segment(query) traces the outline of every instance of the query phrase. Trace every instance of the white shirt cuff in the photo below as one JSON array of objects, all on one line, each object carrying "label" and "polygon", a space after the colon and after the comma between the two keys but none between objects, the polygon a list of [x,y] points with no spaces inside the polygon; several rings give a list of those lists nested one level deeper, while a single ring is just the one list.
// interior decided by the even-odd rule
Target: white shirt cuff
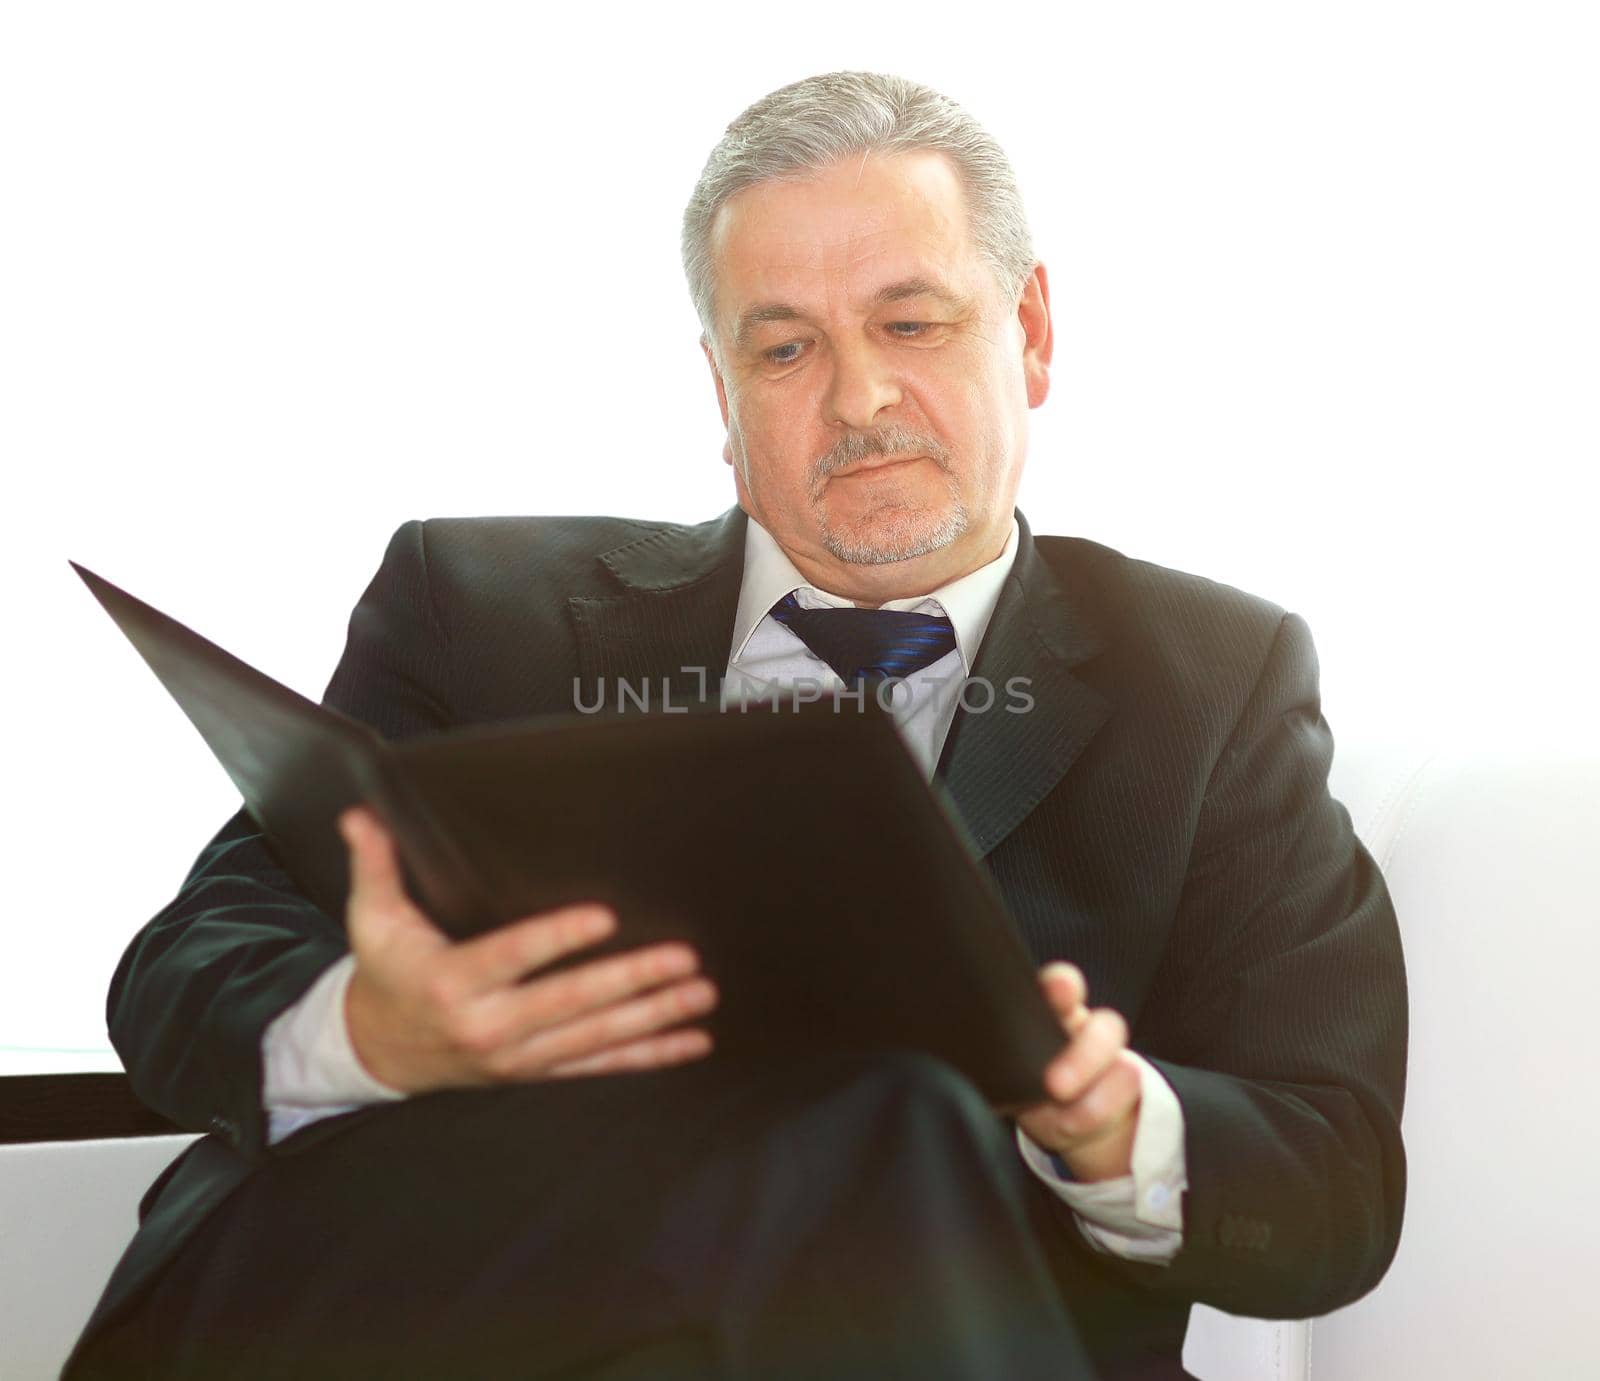
[{"label": "white shirt cuff", "polygon": [[1057,1173],[1049,1155],[1018,1126],[1016,1132],[1019,1150],[1029,1169],[1072,1209],[1079,1228],[1093,1247],[1128,1259],[1163,1265],[1170,1261],[1182,1246],[1182,1195],[1187,1189],[1184,1143],[1185,1125],[1178,1098],[1160,1072],[1132,1051],[1141,1074],[1141,1100],[1131,1159],[1130,1175],[1094,1183],[1065,1180]]},{"label": "white shirt cuff", "polygon": [[263,1101],[268,1113],[268,1141],[273,1144],[312,1122],[374,1102],[398,1100],[407,1095],[374,1079],[362,1066],[350,1042],[344,1014],[345,996],[354,969],[355,957],[349,953],[327,968],[304,994],[269,1025],[262,1038]]}]

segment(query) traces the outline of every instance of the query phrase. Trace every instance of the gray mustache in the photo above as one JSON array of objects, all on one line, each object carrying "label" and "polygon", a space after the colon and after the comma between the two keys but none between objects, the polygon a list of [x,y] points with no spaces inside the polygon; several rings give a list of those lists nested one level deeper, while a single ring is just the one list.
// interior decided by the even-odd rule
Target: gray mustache
[{"label": "gray mustache", "polygon": [[834,472],[873,456],[914,453],[928,455],[942,468],[948,468],[946,449],[933,437],[905,427],[889,426],[869,432],[849,432],[813,464],[812,479],[819,482]]}]

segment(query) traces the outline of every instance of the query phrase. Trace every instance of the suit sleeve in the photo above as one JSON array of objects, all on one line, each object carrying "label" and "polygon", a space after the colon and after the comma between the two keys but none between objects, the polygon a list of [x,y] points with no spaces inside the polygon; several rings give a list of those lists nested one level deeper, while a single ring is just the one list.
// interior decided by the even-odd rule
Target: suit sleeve
[{"label": "suit sleeve", "polygon": [[[175,899],[134,936],[114,973],[107,1000],[108,1029],[136,1093],[146,1104],[185,1128],[216,1134],[247,1154],[260,1154],[265,1146],[266,1119],[262,1104],[261,1040],[267,1026],[348,950],[341,919],[329,916],[302,894],[277,862],[253,820],[242,809],[227,822],[199,856]],[[395,740],[449,724],[448,643],[430,598],[423,526],[413,521],[396,531],[378,572],[352,614],[346,648],[322,700]]]},{"label": "suit sleeve", "polygon": [[1326,786],[1334,741],[1320,712],[1315,651],[1303,619],[1284,615],[1252,691],[1207,784],[1170,949],[1157,985],[1174,1017],[1145,1052],[1178,1096],[1184,1119],[1187,1176],[1182,1249],[1166,1269],[1119,1265],[1151,1290],[1176,1293],[1243,1315],[1295,1318],[1324,1314],[1373,1288],[1399,1244],[1406,1164],[1399,1128],[1404,1089],[1407,1033],[1406,983],[1396,918],[1382,877]]}]

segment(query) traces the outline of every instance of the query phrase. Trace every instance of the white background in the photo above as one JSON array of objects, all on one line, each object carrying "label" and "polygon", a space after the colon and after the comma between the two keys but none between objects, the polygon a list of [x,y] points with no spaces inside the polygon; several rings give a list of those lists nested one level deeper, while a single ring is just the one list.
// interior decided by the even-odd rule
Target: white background
[{"label": "white background", "polygon": [[6,645],[0,1071],[106,1065],[103,992],[122,945],[171,894],[236,797],[198,738],[66,566],[77,558],[304,692],[320,696],[352,607],[396,524],[415,515],[592,511],[699,521],[733,502],[713,394],[678,262],[678,218],[706,155],[730,118],[770,88],[847,66],[901,72],[965,103],[1012,154],[1051,278],[1058,340],[1053,396],[1036,420],[1022,504],[1036,530],[1074,533],[1259,592],[1307,616],[1322,652],[1325,711],[1340,742],[1409,725],[1507,738],[1572,732],[1591,712],[1600,299],[1600,51],[1589,5],[1185,3],[1052,6],[828,3],[605,7],[317,3],[0,5],[0,445]]}]

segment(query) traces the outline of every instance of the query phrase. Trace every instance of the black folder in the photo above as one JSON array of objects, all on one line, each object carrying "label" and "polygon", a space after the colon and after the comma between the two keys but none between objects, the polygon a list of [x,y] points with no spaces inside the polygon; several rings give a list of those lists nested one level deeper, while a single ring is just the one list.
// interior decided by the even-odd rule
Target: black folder
[{"label": "black folder", "polygon": [[693,944],[719,991],[719,1006],[705,1021],[718,1049],[775,1061],[831,1050],[917,1050],[942,1058],[970,1078],[997,1108],[1023,1106],[1043,1099],[1042,1070],[1065,1041],[1013,921],[958,823],[930,787],[875,698],[661,712],[563,715],[475,726],[388,744],[367,726],[295,693],[76,563],[73,567],[172,694],[227,771],[286,871],[328,916],[343,917],[348,878],[346,853],[334,820],[349,805],[367,802],[394,834],[413,898],[441,929],[459,938],[562,904],[596,899],[616,908],[620,926],[608,941],[565,959],[567,965],[671,937]]}]

